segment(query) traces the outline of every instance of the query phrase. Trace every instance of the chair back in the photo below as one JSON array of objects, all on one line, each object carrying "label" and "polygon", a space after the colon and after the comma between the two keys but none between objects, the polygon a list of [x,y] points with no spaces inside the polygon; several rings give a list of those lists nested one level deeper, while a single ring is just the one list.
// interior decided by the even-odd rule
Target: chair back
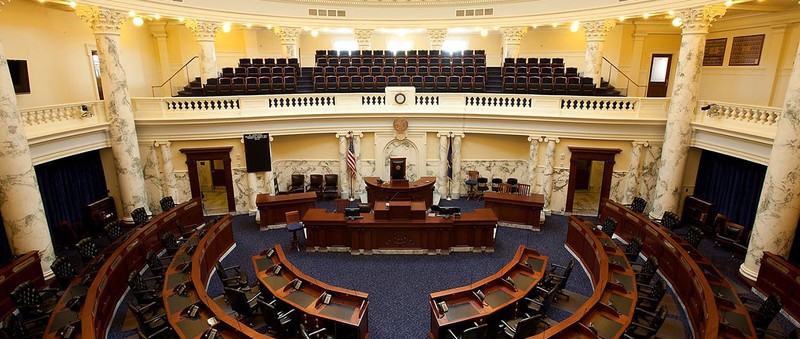
[{"label": "chair back", "polygon": [[113,221],[106,225],[104,229],[106,237],[108,238],[110,242],[112,242],[119,238],[123,236],[124,232],[123,232],[121,227],[119,221]]},{"label": "chair back", "polygon": [[86,262],[90,261],[99,253],[99,249],[93,239],[88,237],[79,241],[76,245],[78,251],[80,255],[82,260]]},{"label": "chair back", "polygon": [[51,268],[60,286],[65,287],[69,286],[72,280],[77,276],[77,272],[71,262],[65,257],[57,257],[51,266]]},{"label": "chair back", "polygon": [[486,338],[488,330],[488,324],[484,323],[476,326],[465,329],[461,334],[460,339],[481,339]]},{"label": "chair back", "polygon": [[503,183],[499,184],[499,192],[502,193],[506,193],[510,194],[512,191],[513,186],[510,184],[506,183]]},{"label": "chair back", "polygon": [[477,190],[480,191],[485,191],[489,190],[488,182],[488,178],[483,177],[479,177],[477,180]]},{"label": "chair back", "polygon": [[300,221],[299,211],[290,211],[285,213],[286,221],[287,224],[292,224],[299,223]]},{"label": "chair back", "polygon": [[224,290],[225,295],[232,310],[236,312],[241,316],[249,318],[253,316],[253,310],[250,306],[248,302],[247,297],[244,291],[227,287],[225,287]]},{"label": "chair back", "polygon": [[289,188],[290,192],[298,190],[302,191],[304,187],[305,183],[305,175],[303,174],[297,173],[293,173],[291,176],[291,183]]},{"label": "chair back", "polygon": [[726,215],[722,214],[717,214],[714,220],[713,225],[715,232],[719,234],[719,233],[724,232],[728,220]]},{"label": "chair back", "polygon": [[137,291],[144,291],[149,289],[145,281],[137,271],[134,271],[129,274],[128,284],[132,291],[136,292]]},{"label": "chair back", "polygon": [[491,187],[492,191],[498,192],[499,190],[499,185],[503,183],[503,179],[501,178],[492,178],[491,181]]},{"label": "chair back", "polygon": [[528,184],[518,184],[517,187],[517,194],[524,196],[529,196],[530,194],[530,185]]},{"label": "chair back", "polygon": [[477,183],[477,180],[479,176],[479,171],[476,171],[472,170],[467,172],[468,176],[468,179],[466,180],[472,181]]},{"label": "chair back", "polygon": [[677,214],[674,213],[670,211],[665,211],[661,219],[661,225],[662,225],[671,230],[675,230],[674,229],[679,227],[680,223],[680,219]]},{"label": "chair back", "polygon": [[148,219],[147,213],[143,206],[135,209],[131,212],[131,216],[133,220],[135,225],[142,225],[146,223]]},{"label": "chair back", "polygon": [[644,211],[647,205],[647,201],[640,197],[634,197],[634,198],[631,204],[631,210],[638,213],[644,213]]},{"label": "chair back", "polygon": [[42,297],[33,285],[29,281],[25,281],[12,290],[11,296],[16,306],[22,310],[24,306],[38,307],[42,305]]},{"label": "chair back", "polygon": [[749,312],[755,328],[762,329],[767,329],[772,321],[780,311],[782,308],[782,303],[780,298],[776,293],[771,293],[758,309],[758,312]]},{"label": "chair back", "polygon": [[536,334],[537,329],[543,315],[544,314],[536,314],[536,315],[520,320],[517,325],[515,334],[513,338],[516,339],[527,338],[532,336]]},{"label": "chair back", "polygon": [[175,207],[175,203],[173,197],[171,196],[166,196],[160,200],[160,205],[162,209],[163,212],[170,210]]},{"label": "chair back", "polygon": [[615,219],[611,217],[606,217],[603,227],[602,231],[611,238],[612,238],[618,225],[618,221]]},{"label": "chair back", "polygon": [[338,174],[325,174],[324,177],[324,183],[325,187],[338,187]]},{"label": "chair back", "polygon": [[631,241],[626,247],[625,254],[628,260],[634,263],[638,257],[640,250],[641,252],[642,244],[640,237],[634,237]]},{"label": "chair back", "polygon": [[260,311],[268,328],[279,333],[283,332],[282,329],[282,324],[278,317],[278,313],[274,305],[268,303],[260,299],[257,299],[257,303]]},{"label": "chair back", "polygon": [[309,178],[309,189],[312,190],[319,190],[323,185],[324,180],[323,179],[323,175],[321,174],[311,174]]},{"label": "chair back", "polygon": [[684,238],[686,241],[696,249],[699,248],[700,243],[704,235],[703,231],[699,228],[694,226],[692,226],[686,234]]}]

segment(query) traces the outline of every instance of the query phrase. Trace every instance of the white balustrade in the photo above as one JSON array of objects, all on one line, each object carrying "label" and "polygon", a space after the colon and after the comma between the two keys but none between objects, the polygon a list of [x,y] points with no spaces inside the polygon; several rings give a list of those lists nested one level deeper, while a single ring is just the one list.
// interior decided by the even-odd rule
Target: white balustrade
[{"label": "white balustrade", "polygon": [[780,120],[782,109],[778,107],[758,106],[733,103],[705,101],[700,101],[696,111],[694,124],[703,127],[723,130],[734,131],[745,134],[772,139],[776,133],[777,123]]},{"label": "white balustrade", "polygon": [[78,129],[86,127],[99,126],[107,124],[107,117],[103,103],[98,101],[84,102],[45,106],[20,110],[21,118],[25,126],[26,133],[29,138]]}]

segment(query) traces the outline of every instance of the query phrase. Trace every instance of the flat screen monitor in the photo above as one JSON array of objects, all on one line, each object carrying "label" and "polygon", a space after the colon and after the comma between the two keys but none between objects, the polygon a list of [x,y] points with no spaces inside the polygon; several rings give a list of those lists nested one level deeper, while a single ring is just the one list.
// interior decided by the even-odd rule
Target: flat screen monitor
[{"label": "flat screen monitor", "polygon": [[346,207],[344,211],[344,215],[348,218],[352,219],[359,218],[361,217],[360,212],[360,208],[358,207]]},{"label": "flat screen monitor", "polygon": [[16,94],[26,94],[30,93],[30,87],[28,69],[26,60],[8,60],[8,66],[12,80],[13,86]]}]

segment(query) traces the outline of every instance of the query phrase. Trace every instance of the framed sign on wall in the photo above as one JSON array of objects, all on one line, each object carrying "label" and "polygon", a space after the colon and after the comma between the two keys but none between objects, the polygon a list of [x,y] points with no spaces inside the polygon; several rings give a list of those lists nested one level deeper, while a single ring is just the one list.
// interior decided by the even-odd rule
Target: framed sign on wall
[{"label": "framed sign on wall", "polygon": [[706,42],[703,62],[703,66],[722,66],[723,64],[725,53],[726,52],[727,38],[719,38],[715,39],[708,39]]},{"label": "framed sign on wall", "polygon": [[759,65],[764,42],[765,34],[761,34],[759,35],[741,36],[733,38],[730,60],[729,61],[729,66],[755,66]]}]

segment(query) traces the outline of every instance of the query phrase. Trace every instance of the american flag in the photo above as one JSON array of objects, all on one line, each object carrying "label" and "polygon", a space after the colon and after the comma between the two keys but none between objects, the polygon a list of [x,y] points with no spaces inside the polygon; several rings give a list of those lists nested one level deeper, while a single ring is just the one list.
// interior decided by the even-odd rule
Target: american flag
[{"label": "american flag", "polygon": [[349,139],[349,146],[347,152],[346,158],[348,169],[349,175],[350,173],[351,178],[355,178],[357,173],[356,166],[356,158],[354,152],[354,148],[353,139],[351,136]]}]

